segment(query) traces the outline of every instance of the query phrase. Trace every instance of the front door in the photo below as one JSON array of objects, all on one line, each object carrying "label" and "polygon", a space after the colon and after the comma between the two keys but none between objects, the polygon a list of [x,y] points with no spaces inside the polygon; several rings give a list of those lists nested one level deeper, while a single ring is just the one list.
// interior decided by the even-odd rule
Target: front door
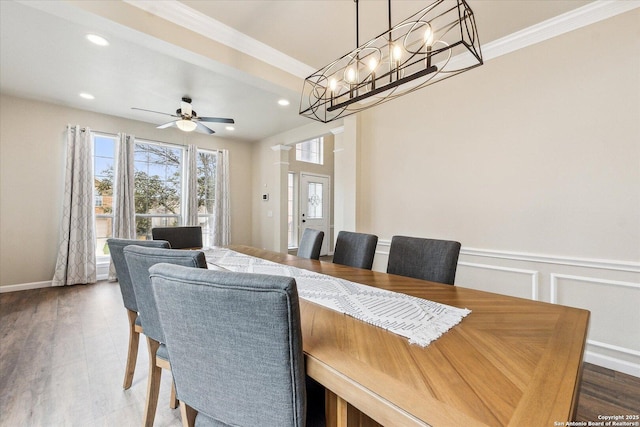
[{"label": "front door", "polygon": [[300,178],[300,199],[299,213],[300,217],[299,232],[299,239],[305,228],[311,228],[320,230],[324,232],[324,238],[321,250],[321,255],[327,255],[329,252],[329,245],[330,235],[329,231],[330,225],[330,178],[327,176],[301,173]]}]

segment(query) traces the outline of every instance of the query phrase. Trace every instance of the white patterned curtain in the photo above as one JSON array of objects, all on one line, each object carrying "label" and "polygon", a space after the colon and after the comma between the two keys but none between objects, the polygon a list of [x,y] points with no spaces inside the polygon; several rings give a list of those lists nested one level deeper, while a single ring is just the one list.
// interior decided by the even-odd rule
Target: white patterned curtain
[{"label": "white patterned curtain", "polygon": [[216,171],[215,196],[213,242],[214,246],[228,245],[230,242],[230,219],[229,180],[229,154],[228,150],[220,150],[217,152]]},{"label": "white patterned curtain", "polygon": [[[134,152],[135,140],[134,136],[122,133],[118,134],[119,140],[117,146],[114,186],[114,213],[113,238],[134,239],[136,235],[134,198],[135,194],[134,169]],[[109,268],[108,279],[112,281],[116,279],[116,272],[112,261]]]},{"label": "white patterned curtain", "polygon": [[93,146],[88,128],[82,129],[78,126],[73,127],[68,124],[66,132],[66,161],[65,184],[61,230],[61,238],[52,285],[57,286],[92,283],[96,283],[96,258],[94,216]]},{"label": "white patterned curtain", "polygon": [[197,190],[198,182],[197,159],[198,151],[196,145],[190,144],[187,150],[187,173],[186,198],[187,204],[186,208],[185,225],[190,226],[194,226],[198,225],[198,197]]}]

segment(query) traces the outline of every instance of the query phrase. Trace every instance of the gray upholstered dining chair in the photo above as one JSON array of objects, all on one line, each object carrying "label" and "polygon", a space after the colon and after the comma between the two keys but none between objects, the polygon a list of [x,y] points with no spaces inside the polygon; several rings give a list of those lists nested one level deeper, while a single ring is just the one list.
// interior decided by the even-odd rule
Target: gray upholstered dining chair
[{"label": "gray upholstered dining chair", "polygon": [[177,226],[175,227],[156,227],[152,228],[152,236],[153,240],[164,240],[169,241],[172,249],[199,249],[203,247],[202,230],[202,226]]},{"label": "gray upholstered dining chair", "polygon": [[337,236],[335,248],[334,247],[333,263],[371,270],[375,254],[378,238],[376,235],[344,231],[340,231]]},{"label": "gray upholstered dining chair", "polygon": [[399,236],[393,236],[389,253],[387,273],[394,274],[436,282],[452,285],[454,284],[457,265],[461,244],[455,241]]},{"label": "gray upholstered dining chair", "polygon": [[295,279],[289,277],[195,269],[159,264],[150,269],[152,285],[169,354],[184,425],[213,426],[260,426],[264,427],[305,426],[306,410],[306,388],[299,303]]},{"label": "gray upholstered dining chair", "polygon": [[324,236],[324,232],[316,229],[306,228],[303,232],[302,236],[299,243],[299,247],[297,252],[297,256],[310,259],[318,260],[319,258]]},{"label": "gray upholstered dining chair", "polygon": [[107,242],[112,261],[114,265],[125,308],[127,312],[129,327],[129,340],[123,388],[130,389],[135,371],[139,340],[139,334],[144,333],[138,313],[138,307],[128,267],[125,259],[123,250],[126,246],[133,245],[139,245],[160,248],[170,248],[169,242],[160,240],[150,241],[129,239],[109,238]]},{"label": "gray upholstered dining chair", "polygon": [[[186,266],[207,269],[206,260],[203,251],[187,251],[176,249],[158,249],[132,245],[124,249],[125,258],[129,269],[134,290],[136,295],[142,326],[147,339],[147,345],[149,353],[149,372],[146,403],[144,417],[144,426],[152,426],[155,416],[160,385],[162,369],[171,370],[171,365],[165,344],[165,340],[158,316],[158,310],[152,293],[149,275],[149,268],[158,263],[168,263],[174,266]],[[174,384],[172,384],[171,396],[172,408],[177,407]]]}]

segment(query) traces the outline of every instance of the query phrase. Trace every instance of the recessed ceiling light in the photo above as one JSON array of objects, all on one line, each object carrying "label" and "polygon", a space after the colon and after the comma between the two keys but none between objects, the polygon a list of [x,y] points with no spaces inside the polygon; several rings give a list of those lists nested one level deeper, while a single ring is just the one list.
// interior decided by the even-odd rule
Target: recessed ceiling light
[{"label": "recessed ceiling light", "polygon": [[226,126],[225,129],[229,131],[234,131],[235,129],[235,127],[233,126]]},{"label": "recessed ceiling light", "polygon": [[290,105],[290,102],[286,99],[280,99],[278,102],[278,104],[282,106],[286,106]]},{"label": "recessed ceiling light", "polygon": [[108,46],[109,42],[104,38],[98,35],[94,34],[88,34],[86,37],[89,41],[99,46]]},{"label": "recessed ceiling light", "polygon": [[92,100],[96,98],[91,94],[87,93],[85,93],[84,92],[79,94],[80,97],[88,100]]}]

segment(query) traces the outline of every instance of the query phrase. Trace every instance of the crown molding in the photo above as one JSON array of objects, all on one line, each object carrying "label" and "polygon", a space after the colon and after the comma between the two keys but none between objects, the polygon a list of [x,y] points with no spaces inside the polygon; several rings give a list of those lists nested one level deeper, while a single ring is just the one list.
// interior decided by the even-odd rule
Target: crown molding
[{"label": "crown molding", "polygon": [[486,44],[482,46],[483,59],[487,61],[564,34],[640,7],[640,1],[632,0],[597,0],[584,6],[539,23]]},{"label": "crown molding", "polygon": [[282,52],[244,34],[227,25],[204,14],[178,1],[130,0],[122,0],[126,3],[143,10],[196,33],[248,55],[300,78],[304,79],[315,71],[315,69],[287,55]]},{"label": "crown molding", "polygon": [[[234,29],[176,0],[168,1],[138,0],[123,0],[124,2],[148,12],[257,59],[303,79],[315,72],[314,68]],[[529,27],[488,43],[482,46],[483,58],[487,61],[595,23],[640,7],[640,0],[597,0],[584,6]]]}]

